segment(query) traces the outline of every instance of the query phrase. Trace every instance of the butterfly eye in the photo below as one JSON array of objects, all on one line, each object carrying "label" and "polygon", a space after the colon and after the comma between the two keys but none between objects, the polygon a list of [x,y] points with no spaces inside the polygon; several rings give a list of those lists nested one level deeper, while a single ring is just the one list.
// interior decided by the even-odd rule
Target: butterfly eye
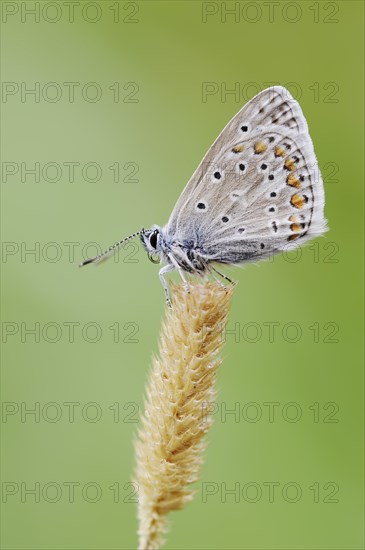
[{"label": "butterfly eye", "polygon": [[159,230],[155,230],[150,236],[150,244],[152,248],[156,249],[157,245],[157,237],[159,232],[157,231]]}]

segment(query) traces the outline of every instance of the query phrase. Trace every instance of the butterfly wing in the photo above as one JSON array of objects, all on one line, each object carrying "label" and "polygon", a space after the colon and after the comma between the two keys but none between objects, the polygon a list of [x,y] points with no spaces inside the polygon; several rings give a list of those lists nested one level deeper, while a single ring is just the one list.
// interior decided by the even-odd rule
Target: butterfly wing
[{"label": "butterfly wing", "polygon": [[284,87],[273,87],[264,90],[243,107],[227,125],[207,153],[183,191],[165,228],[166,238],[185,244],[194,240],[193,247],[207,259],[227,263],[235,263],[264,256],[284,249],[290,241],[297,240],[303,241],[323,233],[326,229],[326,221],[323,214],[324,204],[323,184],[305,118],[298,103]]}]

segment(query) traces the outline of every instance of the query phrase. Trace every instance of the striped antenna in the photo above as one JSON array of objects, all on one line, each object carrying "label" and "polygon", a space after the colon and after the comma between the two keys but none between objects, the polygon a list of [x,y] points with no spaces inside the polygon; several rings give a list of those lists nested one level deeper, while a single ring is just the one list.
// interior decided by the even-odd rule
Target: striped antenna
[{"label": "striped antenna", "polygon": [[116,249],[128,241],[145,232],[144,228],[142,228],[141,231],[136,232],[126,238],[122,239],[121,241],[117,242],[111,246],[106,250],[104,252],[93,258],[88,259],[80,263],[79,266],[80,267],[87,265],[91,263],[96,263],[105,259]]}]

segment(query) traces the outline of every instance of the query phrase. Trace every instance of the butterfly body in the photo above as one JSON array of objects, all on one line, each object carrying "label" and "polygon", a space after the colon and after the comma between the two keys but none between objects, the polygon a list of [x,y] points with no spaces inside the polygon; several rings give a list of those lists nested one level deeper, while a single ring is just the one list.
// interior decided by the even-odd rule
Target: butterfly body
[{"label": "butterfly body", "polygon": [[[261,259],[274,251],[280,252],[271,246],[265,252],[263,243],[252,241],[244,243],[240,241],[230,243],[229,247],[223,244],[218,244],[214,246],[202,242],[199,237],[199,232],[195,235],[195,239],[177,240],[175,238],[171,239],[166,234],[166,228],[161,228],[157,226],[152,230],[144,231],[143,229],[140,234],[141,241],[151,260],[156,263],[164,263],[177,265],[186,272],[193,273],[197,272],[201,273],[209,270],[209,264],[213,262],[225,264],[238,264],[257,259]],[[155,234],[158,239],[152,239],[152,245],[149,238],[151,234]],[[157,256],[158,260],[152,259]]]},{"label": "butterfly body", "polygon": [[[168,289],[164,274],[176,268],[186,282],[185,273],[203,274],[217,272],[212,264],[238,264],[263,259],[286,249],[293,240],[302,243],[324,233],[327,229],[324,213],[324,191],[320,172],[305,118],[298,103],[284,87],[272,87],[260,93],[242,108],[226,126],[208,151],[181,194],[166,225],[138,232],[150,259],[157,258],[166,264],[159,272],[169,302]],[[125,241],[123,240],[111,247],[107,254]],[[98,260],[102,255],[89,261]]]}]

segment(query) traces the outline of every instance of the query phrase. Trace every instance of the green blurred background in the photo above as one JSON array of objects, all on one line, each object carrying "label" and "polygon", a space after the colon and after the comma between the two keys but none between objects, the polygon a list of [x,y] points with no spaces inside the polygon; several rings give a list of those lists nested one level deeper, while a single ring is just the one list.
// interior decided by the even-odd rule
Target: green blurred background
[{"label": "green blurred background", "polygon": [[[78,2],[71,6],[61,2],[2,2],[3,119],[2,124],[2,267],[3,499],[2,548],[14,549],[111,549],[136,547],[136,506],[133,485],[133,441],[152,352],[156,352],[164,299],[157,272],[137,243],[120,252],[119,261],[79,270],[78,261],[95,252],[94,242],[103,248],[142,227],[165,223],[182,189],[216,135],[245,102],[266,86],[280,82],[298,98],[306,115],[325,182],[329,233],[301,250],[268,262],[229,271],[238,282],[226,336],[215,419],[195,500],[182,512],[173,514],[166,548],[319,549],[363,549],[363,457],[362,300],[363,2],[325,2]],[[202,95],[207,82],[212,95]]]}]

